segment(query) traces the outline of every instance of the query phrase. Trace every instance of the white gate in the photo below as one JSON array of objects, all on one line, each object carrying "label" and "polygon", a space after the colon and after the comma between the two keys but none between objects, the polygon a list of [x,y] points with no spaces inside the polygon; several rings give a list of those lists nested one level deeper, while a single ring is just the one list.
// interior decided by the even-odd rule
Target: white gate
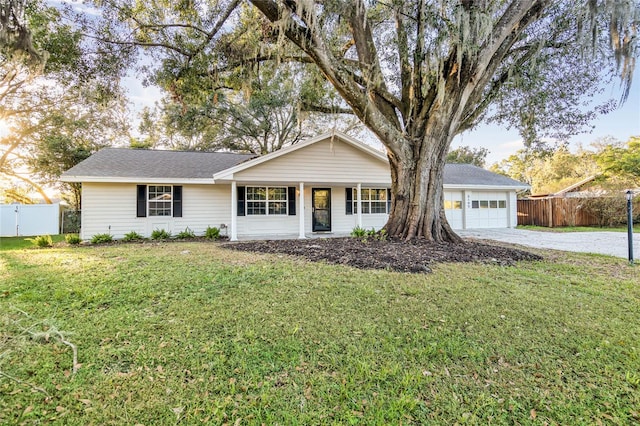
[{"label": "white gate", "polygon": [[13,236],[21,236],[54,235],[59,233],[59,204],[42,204],[24,205],[20,204],[0,205],[0,236],[4,237]]}]

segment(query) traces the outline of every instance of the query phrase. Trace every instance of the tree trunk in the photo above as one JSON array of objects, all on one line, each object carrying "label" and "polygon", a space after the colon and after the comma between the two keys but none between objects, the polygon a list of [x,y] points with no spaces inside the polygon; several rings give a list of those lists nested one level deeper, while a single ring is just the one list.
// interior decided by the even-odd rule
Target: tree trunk
[{"label": "tree trunk", "polygon": [[452,230],[446,218],[443,203],[443,184],[445,160],[451,137],[445,136],[435,138],[425,137],[419,142],[410,143],[413,149],[397,156],[389,155],[392,183],[392,207],[385,229],[389,235],[407,240],[415,238],[422,238],[436,242],[446,242],[459,243],[463,240]]}]

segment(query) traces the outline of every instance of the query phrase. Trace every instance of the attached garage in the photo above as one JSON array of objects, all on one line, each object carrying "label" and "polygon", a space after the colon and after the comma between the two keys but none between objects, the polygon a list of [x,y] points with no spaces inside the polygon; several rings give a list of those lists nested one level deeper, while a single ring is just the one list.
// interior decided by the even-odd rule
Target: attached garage
[{"label": "attached garage", "polygon": [[517,226],[517,212],[516,191],[527,189],[528,185],[469,164],[446,164],[444,182],[444,205],[446,217],[453,229],[509,228]]}]

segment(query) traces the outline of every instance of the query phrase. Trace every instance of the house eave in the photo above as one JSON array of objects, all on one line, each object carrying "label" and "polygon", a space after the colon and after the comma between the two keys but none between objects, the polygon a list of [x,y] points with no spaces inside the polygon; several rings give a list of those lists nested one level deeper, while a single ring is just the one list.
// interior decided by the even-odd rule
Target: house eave
[{"label": "house eave", "polygon": [[210,178],[163,178],[135,177],[107,177],[85,176],[63,176],[59,179],[63,182],[78,183],[134,183],[138,184],[142,183],[153,184],[165,184],[169,185],[176,184],[214,184],[214,180]]},{"label": "house eave", "polygon": [[486,191],[497,190],[515,190],[513,191],[530,189],[530,186],[526,185],[517,186],[505,185],[480,185],[474,184],[444,184],[443,187],[444,189],[453,190],[482,190]]}]

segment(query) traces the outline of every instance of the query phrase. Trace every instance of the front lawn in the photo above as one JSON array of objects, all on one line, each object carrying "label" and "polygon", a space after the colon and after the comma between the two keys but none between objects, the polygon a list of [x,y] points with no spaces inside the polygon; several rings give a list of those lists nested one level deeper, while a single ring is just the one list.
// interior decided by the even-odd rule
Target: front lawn
[{"label": "front lawn", "polygon": [[[548,260],[507,267],[490,264],[439,264],[428,275],[359,270],[348,267],[314,263],[278,255],[235,252],[207,242],[161,243],[43,249],[4,250],[0,254],[0,424],[52,423],[70,425],[99,424],[442,424],[628,424],[640,421],[640,268],[629,266],[625,260],[602,256],[559,253],[546,254]],[[73,346],[78,354],[78,373],[73,372]]]},{"label": "front lawn", "polygon": [[[4,251],[21,249],[28,248],[34,248],[36,247],[32,240],[37,237],[27,237],[21,236],[19,237],[0,237],[0,251]],[[64,235],[53,235],[52,240],[54,244],[57,243],[62,242],[66,239]]]}]

